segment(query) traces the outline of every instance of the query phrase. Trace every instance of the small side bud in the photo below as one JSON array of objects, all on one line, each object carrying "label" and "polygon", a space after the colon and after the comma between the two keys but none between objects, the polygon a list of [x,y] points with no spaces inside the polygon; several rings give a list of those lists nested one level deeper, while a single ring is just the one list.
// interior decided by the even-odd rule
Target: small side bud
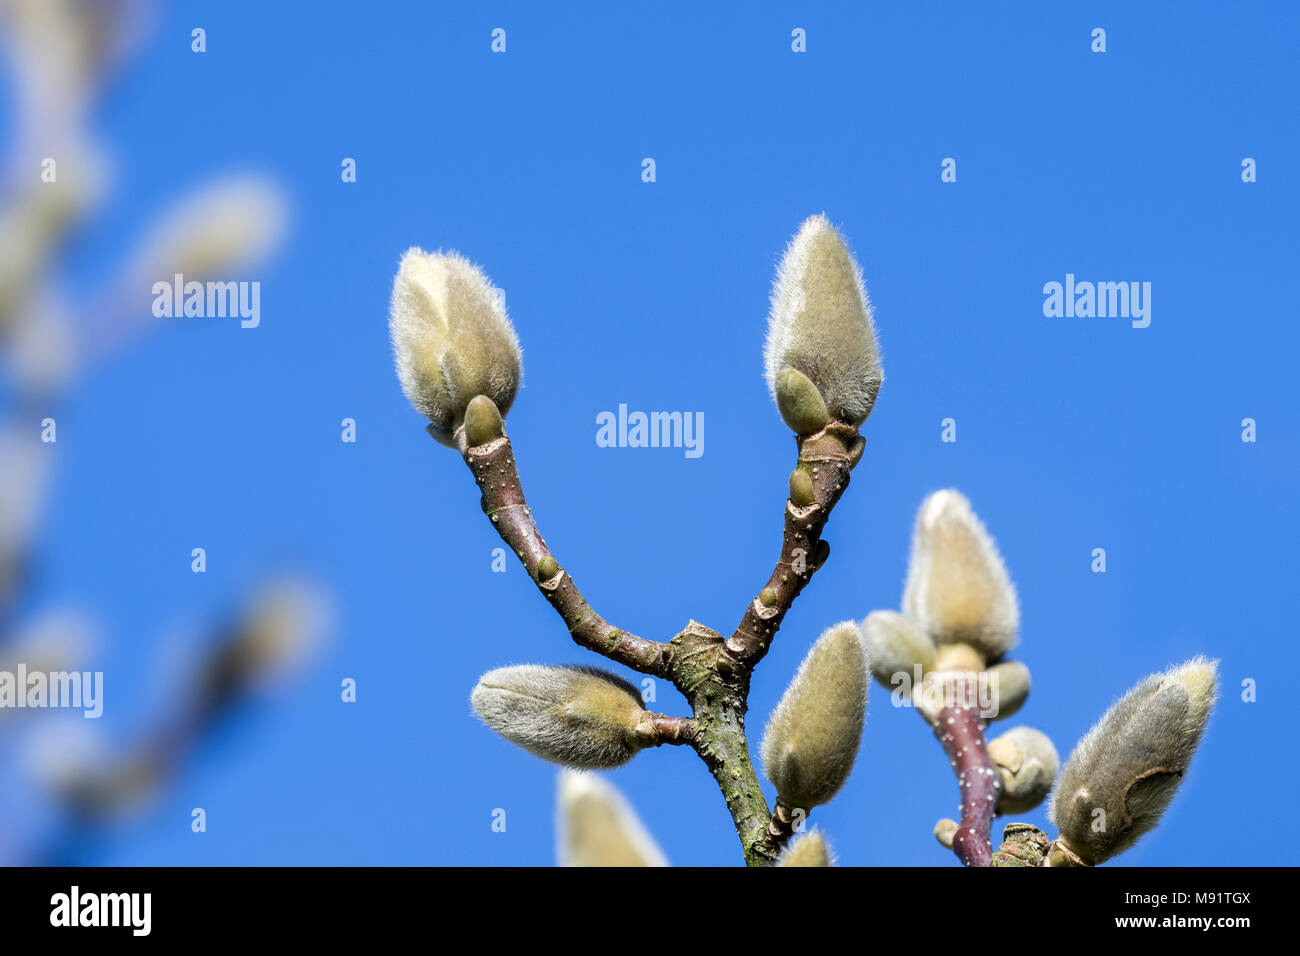
[{"label": "small side bud", "polygon": [[[863,622],[862,629],[873,676],[881,685],[891,690],[899,686],[908,687],[915,676],[915,669],[919,664],[923,675],[933,668],[937,649],[927,635],[913,622],[896,611],[873,611]],[[898,675],[905,675],[907,682],[902,682]]]},{"label": "small side bud", "polygon": [[798,507],[806,507],[814,502],[815,496],[813,481],[807,471],[798,468],[791,472],[789,480],[789,498]]},{"label": "small side bud", "polygon": [[627,762],[647,741],[637,730],[645,714],[638,691],[630,683],[603,671],[587,667],[523,665],[496,669],[483,675],[470,698],[479,717],[497,733],[541,759],[571,767],[588,769],[611,768]]},{"label": "small side bud", "polygon": [[780,372],[776,379],[775,396],[779,412],[787,425],[799,435],[812,434],[822,429],[831,419],[824,400],[814,384],[802,373],[792,368],[787,368]]},{"label": "small side bud", "polygon": [[777,591],[771,587],[764,587],[759,594],[759,599],[762,604],[767,607],[772,607],[777,603],[778,597]]},{"label": "small side bud", "polygon": [[[766,379],[780,406],[782,402],[782,375],[792,369],[815,387],[830,418],[858,426],[869,416],[883,378],[869,303],[857,265],[844,240],[824,216],[813,216],[804,222],[782,258],[772,292],[767,337],[764,350]],[[795,431],[806,435],[792,419],[783,406],[782,415]]]},{"label": "small side bud", "polygon": [[1178,667],[1147,677],[1122,697],[1080,741],[1067,761],[1052,799],[1049,815],[1060,831],[1059,841],[1086,864],[1096,865],[1131,847],[1141,836],[1155,827],[1174,795],[1199,744],[1216,696],[1217,662],[1199,656]]},{"label": "small side bud", "polygon": [[866,654],[857,624],[851,621],[834,625],[821,636],[807,655],[768,722],[761,747],[764,769],[782,801],[791,808],[809,809],[828,802],[846,781],[855,760],[864,723],[868,687]]},{"label": "small side bud", "polygon": [[951,850],[953,842],[958,826],[956,822],[947,818],[939,820],[936,824],[933,831],[936,839],[940,844],[947,849]]},{"label": "small side bud", "polygon": [[991,720],[1005,719],[1018,711],[1027,699],[1031,688],[1030,673],[1027,667],[1020,661],[1002,661],[987,670],[991,686],[995,679],[997,690]]},{"label": "small side bud", "polygon": [[937,644],[965,643],[975,647],[990,663],[1002,657],[1016,643],[1019,615],[1016,593],[995,544],[963,495],[954,490],[941,490],[928,497],[918,512],[902,611],[919,623]]},{"label": "small side bud", "polygon": [[471,447],[486,444],[504,435],[504,423],[501,415],[494,402],[485,395],[478,395],[469,402],[466,408],[464,423],[466,440]]},{"label": "small side bud", "polygon": [[562,769],[559,779],[558,848],[559,865],[570,867],[665,867],[669,862],[626,800],[614,787],[595,774]]},{"label": "small side bud", "polygon": [[490,399],[501,416],[507,413],[516,395],[522,372],[520,347],[504,306],[504,297],[480,269],[455,253],[428,253],[414,247],[404,254],[393,286],[389,324],[397,373],[405,395],[414,407],[431,420],[430,434],[445,444],[455,444],[449,437],[460,427],[472,399],[481,395]]},{"label": "small side bud", "polygon": [[779,867],[829,867],[833,865],[833,855],[829,845],[820,831],[809,830],[794,839],[779,856],[775,864]]},{"label": "small side bud", "polygon": [[850,443],[847,451],[849,466],[851,470],[856,468],[860,462],[864,454],[866,441],[864,437],[859,435]]},{"label": "small side bud", "polygon": [[1002,777],[1004,788],[997,806],[998,813],[1017,813],[1030,810],[1037,806],[1048,796],[1059,768],[1059,756],[1049,737],[1034,728],[1019,726],[1011,729],[988,743],[988,752]]},{"label": "small side bud", "polygon": [[557,560],[552,555],[547,555],[540,560],[538,564],[536,578],[539,581],[547,581],[554,577],[560,570]]}]

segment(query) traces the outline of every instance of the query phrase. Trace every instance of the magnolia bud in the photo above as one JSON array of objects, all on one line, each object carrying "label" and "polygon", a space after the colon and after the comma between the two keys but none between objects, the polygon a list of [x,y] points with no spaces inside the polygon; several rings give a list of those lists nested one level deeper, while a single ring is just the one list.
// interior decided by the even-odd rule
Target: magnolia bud
[{"label": "magnolia bud", "polygon": [[[934,666],[936,650],[932,641],[915,623],[896,611],[873,611],[863,622],[862,629],[873,676],[882,686],[891,689],[901,686],[908,690],[916,676],[915,669],[919,665],[923,675]],[[905,682],[898,675],[906,675]]]},{"label": "magnolia bud", "polygon": [[502,416],[494,403],[486,395],[478,395],[468,403],[465,415],[465,432],[467,443],[472,446],[485,444],[503,436],[504,428]]},{"label": "magnolia bud", "polygon": [[414,407],[430,419],[432,435],[444,444],[455,445],[451,435],[461,424],[470,401],[478,395],[489,397],[501,416],[507,413],[514,400],[521,376],[521,348],[505,311],[504,296],[480,269],[455,253],[427,253],[415,247],[404,253],[394,284],[390,312],[390,329],[397,373],[405,395]]},{"label": "magnolia bud", "polygon": [[542,759],[575,768],[609,768],[623,764],[648,742],[637,728],[645,714],[639,694],[631,684],[611,674],[591,667],[523,665],[496,669],[482,676],[470,699],[479,717],[500,735]]},{"label": "magnolia bud", "polygon": [[[883,378],[869,305],[858,267],[841,236],[823,215],[807,219],[784,253],[773,288],[765,353],[766,379],[787,423],[798,432],[813,419],[799,416],[795,422],[782,399],[781,376],[785,370],[795,370],[814,385],[829,416],[852,425],[860,425],[869,415]],[[816,409],[818,404],[802,396],[797,407]]]},{"label": "magnolia bud", "polygon": [[850,620],[830,627],[811,649],[769,720],[760,749],[766,774],[787,807],[807,809],[828,802],[841,787],[852,769],[863,729],[868,686],[866,656],[858,626]]},{"label": "magnolia bud", "polygon": [[999,813],[1024,812],[1037,806],[1048,796],[1059,767],[1059,756],[1050,739],[1040,731],[1026,726],[1018,726],[990,741],[987,749],[1003,780],[1003,792],[996,807]]},{"label": "magnolia bud", "polygon": [[775,393],[778,409],[783,419],[792,430],[801,435],[812,434],[822,429],[831,420],[825,402],[817,388],[804,374],[793,368],[785,368],[777,375]]},{"label": "magnolia bud", "polygon": [[822,834],[815,830],[809,830],[792,841],[780,855],[774,865],[781,867],[829,867],[833,865],[833,857],[830,847]]},{"label": "magnolia bud", "polygon": [[1099,864],[1128,848],[1142,835],[1154,828],[1174,795],[1201,738],[1216,696],[1217,662],[1197,657],[1178,667],[1147,677],[1121,698],[1079,742],[1067,762],[1053,796],[1049,816],[1060,829],[1060,840],[1085,863]]},{"label": "magnolia bud", "polygon": [[1027,698],[1031,686],[1029,670],[1021,661],[1004,661],[989,668],[986,672],[991,686],[996,686],[996,693],[991,720],[1005,719],[1018,711]]},{"label": "magnolia bud", "polygon": [[1015,645],[1019,617],[1016,593],[994,543],[964,496],[954,490],[943,490],[930,495],[919,510],[914,533],[911,561],[903,599],[903,613],[917,621],[937,644],[964,642],[971,645],[989,661],[997,660]]},{"label": "magnolia bud", "polygon": [[947,849],[951,849],[956,832],[959,828],[956,822],[948,818],[942,818],[935,824],[933,832],[936,839],[941,845]]},{"label": "magnolia bud", "polygon": [[666,858],[628,803],[615,788],[595,774],[561,770],[559,778],[558,851],[559,865],[575,867],[663,867],[668,865]]}]

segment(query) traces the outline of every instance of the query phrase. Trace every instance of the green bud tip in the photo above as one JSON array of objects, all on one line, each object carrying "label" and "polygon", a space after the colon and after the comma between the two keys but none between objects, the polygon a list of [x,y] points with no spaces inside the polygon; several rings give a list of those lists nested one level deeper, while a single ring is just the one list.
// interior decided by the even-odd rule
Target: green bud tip
[{"label": "green bud tip", "polygon": [[777,603],[778,595],[776,589],[769,587],[764,587],[759,595],[759,600],[764,606],[771,607]]},{"label": "green bud tip", "polygon": [[775,390],[778,409],[783,419],[792,430],[801,435],[812,434],[822,429],[831,419],[824,400],[814,384],[801,372],[792,368],[786,368],[777,376]]},{"label": "green bud tip", "polygon": [[554,577],[560,570],[558,563],[553,556],[547,555],[539,561],[537,569],[537,580],[542,581],[547,581]]},{"label": "green bud tip", "polygon": [[805,470],[797,468],[790,474],[789,485],[790,499],[797,507],[806,507],[813,503],[815,496],[814,485],[811,477]]},{"label": "green bud tip", "polygon": [[856,468],[863,456],[866,442],[865,437],[858,435],[850,444],[848,448],[848,458],[850,469]]},{"label": "green bud tip", "polygon": [[486,444],[504,435],[504,422],[494,402],[486,396],[480,395],[472,399],[466,408],[464,425],[466,438],[469,445],[474,446]]}]

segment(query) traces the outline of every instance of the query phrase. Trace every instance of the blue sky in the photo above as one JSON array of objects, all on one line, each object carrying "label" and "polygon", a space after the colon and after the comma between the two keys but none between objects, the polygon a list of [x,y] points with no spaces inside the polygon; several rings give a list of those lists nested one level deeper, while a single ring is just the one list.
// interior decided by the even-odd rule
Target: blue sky
[{"label": "blue sky", "polygon": [[[1297,210],[1295,102],[1300,18],[1292,5],[746,5],[744,14],[673,3],[544,11],[531,4],[380,3],[326,15],[276,4],[236,2],[169,7],[101,113],[96,128],[115,156],[117,188],[80,244],[75,282],[92,283],[171,196],[231,167],[266,170],[290,193],[293,232],[269,266],[228,278],[262,281],[262,326],[177,318],[92,375],[59,412],[59,476],[44,537],[43,596],[92,606],[105,625],[106,734],[127,737],[144,717],[152,667],[175,632],[287,560],[326,583],[338,612],[334,640],[303,674],[209,745],[148,817],[83,852],[84,863],[543,864],[554,860],[555,770],[497,738],[472,718],[467,697],[479,673],[507,663],[590,663],[517,565],[492,573],[493,534],[465,465],[427,437],[392,375],[385,312],[397,259],[407,246],[460,249],[503,287],[524,349],[525,384],[507,421],[531,504],[547,540],[605,618],[664,641],[692,618],[729,632],[775,560],[793,444],[762,383],[761,349],[770,283],[780,252],[805,216],[824,211],[849,237],[874,302],[887,379],[868,425],[866,457],[826,530],[833,556],[796,605],[753,683],[750,725],[761,726],[810,644],[828,624],[899,605],[914,510],[931,490],[961,488],[996,537],[1021,595],[1021,658],[1035,678],[1031,699],[1013,721],[1044,729],[1064,755],[1115,698],[1144,675],[1202,652],[1222,659],[1223,696],[1189,777],[1160,828],[1116,864],[1294,864],[1296,762],[1283,675],[1297,639],[1293,611],[1300,407],[1295,398]],[[930,835],[935,820],[957,814],[957,787],[929,729],[875,688],[858,765],[840,797],[814,815],[846,864],[956,865]],[[662,748],[611,774],[675,864],[738,864],[740,848],[712,779],[688,748]],[[704,413],[705,453],[597,447],[595,416],[619,407]],[[1043,316],[1043,285],[1065,278],[1152,283],[1152,324]],[[208,573],[190,573],[194,546],[208,549]],[[189,52],[193,26],[206,28],[208,53]],[[660,709],[683,714],[681,698],[662,686]],[[208,810],[208,833],[189,831],[194,806]],[[357,159],[357,183],[340,182],[342,157]],[[358,702],[340,702],[342,678],[357,679]],[[507,30],[507,53],[489,51],[492,28]],[[358,442],[340,442],[342,418],[356,419]],[[1107,52],[1090,52],[1092,28],[1106,28]],[[957,183],[939,181],[944,157],[957,160]],[[1242,158],[1257,160],[1258,182],[1241,182]],[[807,30],[807,53],[790,51],[793,28]],[[1096,547],[1107,549],[1106,574],[1089,570]],[[1258,442],[1240,441],[1245,417],[1256,419]],[[655,158],[657,182],[641,181],[642,158]],[[952,417],[958,441],[940,442],[941,420]],[[506,833],[492,831],[493,809],[506,809]],[[1257,681],[1257,701],[1241,701],[1244,679]]]}]

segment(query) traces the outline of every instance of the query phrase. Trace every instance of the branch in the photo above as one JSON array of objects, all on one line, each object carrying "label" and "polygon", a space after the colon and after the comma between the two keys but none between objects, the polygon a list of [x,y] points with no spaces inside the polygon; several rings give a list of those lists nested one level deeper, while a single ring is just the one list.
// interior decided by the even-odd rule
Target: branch
[{"label": "branch", "polygon": [[[955,772],[961,793],[961,819],[952,841],[952,850],[966,866],[989,867],[992,857],[990,830],[1003,787],[1001,776],[988,753],[984,733],[985,723],[976,708],[962,704],[944,706],[939,712],[933,728]],[[969,674],[950,674],[948,678],[973,677]]]},{"label": "branch", "polygon": [[828,558],[830,548],[820,537],[832,510],[848,484],[851,469],[861,457],[864,441],[858,437],[857,429],[833,420],[817,433],[798,439],[799,455],[796,471],[791,477],[791,496],[786,503],[783,541],[780,556],[767,584],[747,608],[741,621],[725,646],[732,658],[746,670],[752,670],[766,653],[787,612],[814,573]]},{"label": "branch", "polygon": [[524,497],[510,440],[503,435],[484,444],[467,446],[464,457],[482,493],[482,507],[501,537],[517,555],[543,595],[566,623],[575,643],[640,672],[662,677],[668,677],[672,662],[672,650],[669,645],[645,639],[612,626],[591,608],[568,573],[558,563],[543,540]]},{"label": "branch", "polygon": [[[794,811],[778,798],[775,809],[773,811],[769,825],[769,834],[774,845],[778,851],[784,848],[794,833],[797,822]],[[806,812],[802,819],[806,820]]]}]

